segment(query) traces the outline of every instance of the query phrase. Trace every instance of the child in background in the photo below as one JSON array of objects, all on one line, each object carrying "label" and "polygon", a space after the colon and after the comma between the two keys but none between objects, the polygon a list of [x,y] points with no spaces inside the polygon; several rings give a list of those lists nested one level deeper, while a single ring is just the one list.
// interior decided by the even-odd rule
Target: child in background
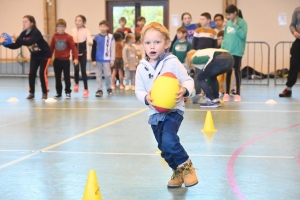
[{"label": "child in background", "polygon": [[[122,51],[122,55],[124,62],[125,83],[125,90],[130,90],[128,89],[135,90],[135,77],[136,67],[138,63],[138,59],[136,57],[136,51],[134,46],[133,45],[135,41],[135,38],[133,34],[127,34],[125,37],[125,43],[124,47]],[[131,87],[129,86],[129,82],[131,82]]]},{"label": "child in background", "polygon": [[57,33],[54,34],[51,40],[50,46],[51,52],[51,56],[55,50],[55,59],[53,63],[54,70],[55,74],[56,85],[56,89],[57,95],[53,98],[58,99],[62,97],[62,88],[61,77],[62,71],[64,75],[65,87],[66,98],[68,99],[71,97],[71,93],[70,70],[70,51],[71,49],[73,54],[74,60],[74,65],[78,65],[78,54],[77,49],[73,40],[72,36],[66,33],[65,34],[66,25],[66,21],[62,19],[58,19],[60,20],[57,20],[56,25]]},{"label": "child in background", "polygon": [[[78,57],[80,65],[82,78],[84,83],[84,90],[83,97],[88,97],[89,95],[87,79],[86,67],[87,61],[87,50],[86,45],[92,45],[93,40],[92,40],[90,32],[85,26],[86,20],[85,16],[81,15],[78,15],[75,19],[76,28],[72,29],[72,36],[78,51]],[[75,65],[74,66],[74,72],[75,82],[74,93],[80,92],[79,91],[79,64]]]},{"label": "child in background", "polygon": [[221,14],[216,14],[214,17],[214,22],[216,26],[217,27],[213,30],[217,31],[215,32],[218,33],[223,30],[224,30],[224,16]]},{"label": "child in background", "polygon": [[99,23],[99,27],[100,33],[94,37],[92,48],[91,56],[92,60],[92,65],[97,68],[96,69],[96,73],[97,85],[98,89],[95,96],[98,97],[102,97],[103,95],[102,84],[102,70],[104,73],[105,80],[106,82],[106,86],[107,92],[109,96],[113,95],[113,93],[111,87],[111,70],[110,68],[114,66],[115,54],[115,42],[114,38],[112,34],[108,33],[109,25],[109,23],[105,20],[104,20]]},{"label": "child in background", "polygon": [[[192,44],[192,49],[197,50],[199,50],[207,48],[217,48],[217,32],[210,27],[211,15],[206,12],[201,14],[200,19],[200,23],[201,27],[200,27],[195,30],[193,39]],[[201,98],[201,96],[204,96],[204,93],[201,94],[201,87],[199,84],[199,82],[195,81],[195,85],[196,95],[191,99],[194,104],[198,103]],[[196,80],[198,75],[200,72],[199,68],[195,68],[195,76],[194,80]]]},{"label": "child in background", "polygon": [[122,57],[123,41],[123,37],[121,33],[122,32],[115,32],[113,35],[115,42],[115,51],[116,49],[115,55],[115,59],[114,66],[112,69],[112,82],[111,89],[115,89],[116,87],[116,76],[118,73],[119,83],[119,87],[120,89],[124,89],[123,80],[123,61]]},{"label": "child in background", "polygon": [[30,53],[30,61],[29,84],[29,94],[27,99],[30,100],[35,98],[35,83],[37,71],[40,66],[39,73],[42,91],[43,92],[42,99],[45,100],[47,99],[47,95],[49,91],[48,86],[48,82],[47,71],[50,63],[51,57],[51,52],[48,43],[44,40],[43,36],[36,26],[36,22],[34,17],[30,15],[24,16],[22,21],[23,23],[23,30],[19,36],[19,37],[14,36],[15,43],[10,44],[5,46],[8,48],[13,49],[21,48],[19,47],[23,46],[27,46]]},{"label": "child in background", "polygon": [[141,16],[137,18],[137,27],[135,29],[135,34],[138,33],[140,33],[142,30],[146,22],[146,19],[143,17]]},{"label": "child in background", "polygon": [[126,18],[125,17],[121,17],[119,20],[119,23],[121,27],[116,30],[118,32],[123,32],[126,36],[128,33],[132,33],[131,29],[129,27],[125,27],[127,22]]},{"label": "child in background", "polygon": [[[240,91],[241,79],[241,72],[240,72],[242,56],[243,56],[245,50],[247,33],[248,28],[247,27],[247,23],[243,19],[238,16],[239,11],[235,5],[231,4],[232,5],[227,6],[225,11],[229,22],[226,23],[224,34],[224,40],[222,43],[222,49],[228,50],[233,56],[235,61],[233,67],[235,75],[236,83],[236,93],[234,96],[234,101],[241,101]],[[230,82],[232,71],[231,69],[227,74],[226,79],[226,93],[223,98],[224,101],[230,101],[229,89],[230,91]]]},{"label": "child in background", "polygon": [[144,48],[140,40],[141,36],[141,34],[139,33],[135,33],[135,43],[132,45],[135,47],[136,51],[136,55],[138,59],[138,61],[139,61],[145,57],[145,53]]},{"label": "child in background", "polygon": [[[183,27],[187,29],[187,38],[186,36],[187,41],[191,43],[192,45],[192,43],[194,32],[199,26],[196,24],[191,24],[192,18],[191,14],[187,12],[186,12],[182,14],[181,18],[182,22],[182,26],[180,27]],[[174,38],[170,47],[171,51],[173,48],[174,43],[177,41],[177,33]]]},{"label": "child in background", "polygon": [[191,50],[191,43],[190,43],[186,40],[187,30],[186,28],[182,27],[181,27],[177,29],[177,36],[178,40],[174,43],[172,51],[172,54],[176,56],[179,60],[185,67],[188,71],[188,68],[186,64],[185,65],[185,61],[187,53],[187,52]]},{"label": "child in background", "polygon": [[[158,148],[162,151],[161,155],[173,170],[173,174],[168,184],[168,188],[178,188],[184,183],[186,187],[195,186],[198,182],[196,172],[188,155],[183,147],[177,134],[183,119],[184,107],[183,97],[187,97],[190,96],[194,87],[193,80],[187,73],[184,67],[175,56],[165,53],[168,49],[170,45],[170,38],[168,30],[162,25],[156,22],[153,22],[142,29],[141,38],[146,54],[146,58],[141,60],[136,73],[136,87],[135,92],[138,100],[149,108],[149,119],[148,123],[150,124],[158,144]],[[175,107],[166,113],[158,113],[153,107],[154,105],[151,96],[151,91],[154,80],[161,74],[167,73],[165,72],[172,72],[177,78],[181,87],[177,94]]]}]

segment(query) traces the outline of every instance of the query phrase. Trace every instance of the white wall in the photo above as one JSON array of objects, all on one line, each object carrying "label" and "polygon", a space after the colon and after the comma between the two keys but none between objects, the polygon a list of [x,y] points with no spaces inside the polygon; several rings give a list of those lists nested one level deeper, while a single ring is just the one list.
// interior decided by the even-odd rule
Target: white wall
[{"label": "white wall", "polygon": [[[242,11],[249,28],[247,41],[265,41],[271,46],[271,72],[274,63],[273,52],[275,44],[279,41],[291,41],[294,39],[289,30],[289,25],[291,20],[291,16],[295,8],[300,6],[299,0],[243,0],[237,0],[238,6]],[[38,28],[43,32],[44,31],[43,18],[43,0],[15,0],[13,1],[1,1],[0,24],[0,32],[7,32],[11,34],[16,33],[20,33],[22,30],[22,17],[27,14],[35,16]],[[64,18],[67,22],[67,33],[75,26],[74,25],[75,16],[79,14],[85,15],[87,19],[87,28],[89,28],[92,34],[98,34],[98,23],[105,18],[105,0],[90,0],[86,1],[80,0],[57,0],[57,18]],[[180,19],[180,17],[183,12],[189,12],[192,14],[194,23],[198,23],[200,14],[204,12],[210,12],[212,16],[217,13],[222,13],[223,0],[189,0],[185,1],[179,0],[169,0],[169,15],[178,14]],[[288,25],[283,26],[279,26],[277,21],[278,13],[286,13]],[[175,35],[177,27],[172,26],[172,22],[170,21],[169,25],[171,37]]]}]

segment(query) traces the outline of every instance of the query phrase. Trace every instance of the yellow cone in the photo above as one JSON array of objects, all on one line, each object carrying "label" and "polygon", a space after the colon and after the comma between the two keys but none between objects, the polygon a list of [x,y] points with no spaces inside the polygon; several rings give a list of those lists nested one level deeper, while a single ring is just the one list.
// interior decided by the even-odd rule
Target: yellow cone
[{"label": "yellow cone", "polygon": [[88,176],[84,193],[82,200],[102,200],[101,194],[100,192],[100,188],[99,188],[95,170],[90,170],[88,174]]},{"label": "yellow cone", "polygon": [[211,111],[207,111],[206,117],[203,129],[201,130],[202,132],[207,133],[217,132],[217,130],[215,129],[212,116]]}]

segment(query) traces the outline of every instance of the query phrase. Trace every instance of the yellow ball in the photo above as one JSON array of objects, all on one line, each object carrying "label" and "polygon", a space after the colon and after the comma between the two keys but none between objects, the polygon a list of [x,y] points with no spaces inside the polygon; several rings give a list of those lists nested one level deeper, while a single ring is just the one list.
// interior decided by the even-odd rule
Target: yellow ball
[{"label": "yellow ball", "polygon": [[151,93],[151,97],[153,100],[154,107],[158,112],[162,113],[167,112],[175,106],[176,102],[175,96],[176,98],[176,93],[180,90],[179,83],[179,82],[177,78],[174,74],[170,72],[166,72],[158,77],[154,82],[152,88]]}]

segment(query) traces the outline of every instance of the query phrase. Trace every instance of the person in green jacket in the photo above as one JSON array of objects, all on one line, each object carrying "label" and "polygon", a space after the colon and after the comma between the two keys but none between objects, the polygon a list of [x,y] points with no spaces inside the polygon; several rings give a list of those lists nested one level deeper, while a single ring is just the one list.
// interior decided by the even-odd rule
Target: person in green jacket
[{"label": "person in green jacket", "polygon": [[[227,6],[225,11],[226,13],[226,17],[228,18],[228,22],[226,24],[224,32],[224,39],[221,48],[229,51],[231,55],[233,55],[235,63],[233,67],[235,73],[236,81],[236,95],[234,95],[234,101],[241,101],[240,91],[241,79],[241,70],[240,72],[241,65],[241,61],[244,54],[246,44],[247,30],[248,30],[246,21],[238,16],[238,8],[232,4]],[[226,93],[223,98],[224,101],[230,101],[229,89],[230,91],[230,78],[232,73],[232,69],[227,73],[226,80]]]}]

